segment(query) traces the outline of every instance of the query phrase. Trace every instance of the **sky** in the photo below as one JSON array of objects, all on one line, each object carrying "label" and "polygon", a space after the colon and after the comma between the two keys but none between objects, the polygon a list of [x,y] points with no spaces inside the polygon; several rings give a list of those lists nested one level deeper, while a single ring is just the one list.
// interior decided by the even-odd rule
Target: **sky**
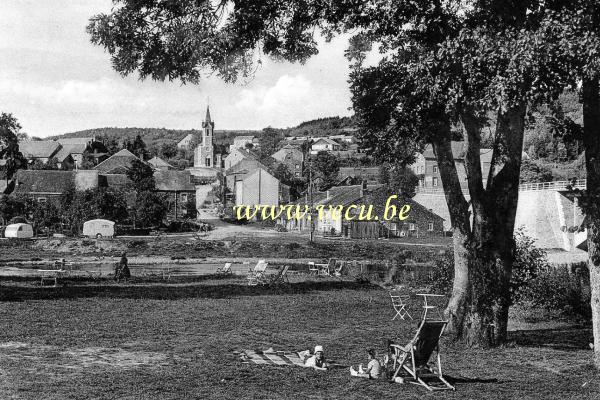
[{"label": "sky", "polygon": [[347,38],[338,38],[328,44],[322,43],[320,53],[303,65],[277,62],[266,59],[251,81],[227,84],[216,77],[207,76],[197,85],[182,85],[178,82],[157,82],[149,79],[141,81],[136,74],[123,78],[111,68],[110,57],[102,48],[91,44],[85,29],[89,18],[94,14],[110,11],[111,0],[3,0],[0,15],[0,112],[12,113],[20,122],[24,131],[31,136],[43,137],[86,129],[105,127],[150,127],[178,129],[200,129],[208,101],[217,129],[260,129],[270,126],[280,128],[295,126],[301,122],[322,117],[352,115],[348,82],[349,64],[342,54],[347,44]]}]

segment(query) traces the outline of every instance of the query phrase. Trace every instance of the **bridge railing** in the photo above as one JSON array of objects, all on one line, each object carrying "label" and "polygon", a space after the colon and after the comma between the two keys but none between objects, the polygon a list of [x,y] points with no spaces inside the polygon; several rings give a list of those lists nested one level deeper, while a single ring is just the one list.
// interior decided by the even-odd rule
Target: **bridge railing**
[{"label": "bridge railing", "polygon": [[[586,183],[586,179],[579,179],[574,182],[572,181],[555,181],[549,182],[527,183],[519,185],[519,191],[553,190],[559,190],[564,191],[569,186],[574,189],[580,189],[585,190],[587,186]],[[444,191],[442,187],[417,187],[415,192],[425,194],[432,194],[443,195]],[[469,190],[463,187],[462,191],[464,195],[469,195]]]}]

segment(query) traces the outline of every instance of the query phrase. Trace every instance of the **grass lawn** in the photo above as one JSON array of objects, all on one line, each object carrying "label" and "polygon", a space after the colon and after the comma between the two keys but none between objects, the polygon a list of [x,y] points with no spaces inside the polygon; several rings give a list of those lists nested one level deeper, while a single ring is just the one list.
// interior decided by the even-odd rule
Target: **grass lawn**
[{"label": "grass lawn", "polygon": [[244,349],[306,350],[319,343],[324,346],[329,357],[344,364],[366,363],[365,349],[372,347],[383,350],[385,338],[396,338],[405,343],[412,335],[416,325],[392,319],[393,313],[386,292],[378,287],[346,282],[299,282],[282,289],[247,288],[242,280],[228,279],[181,283],[87,284],[43,288],[27,282],[4,280],[0,288],[0,318],[3,323],[0,332],[0,399],[280,399],[284,398],[325,399],[449,398],[454,399],[571,399],[600,398],[599,380],[591,365],[592,353],[587,346],[590,330],[572,327],[536,329],[511,333],[513,345],[488,351],[463,349],[457,345],[446,345],[443,359],[446,373],[456,386],[456,392],[430,393],[420,387],[350,377],[347,368],[325,372],[295,367],[244,364],[232,352]]}]

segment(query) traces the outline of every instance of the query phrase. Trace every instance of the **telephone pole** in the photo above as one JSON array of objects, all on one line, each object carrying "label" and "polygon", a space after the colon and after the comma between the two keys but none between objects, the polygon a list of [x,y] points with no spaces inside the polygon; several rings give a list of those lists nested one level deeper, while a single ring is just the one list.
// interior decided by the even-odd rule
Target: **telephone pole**
[{"label": "telephone pole", "polygon": [[312,170],[312,159],[309,154],[309,210],[310,232],[310,236],[309,240],[312,244],[314,240],[314,230],[313,207],[313,193]]}]

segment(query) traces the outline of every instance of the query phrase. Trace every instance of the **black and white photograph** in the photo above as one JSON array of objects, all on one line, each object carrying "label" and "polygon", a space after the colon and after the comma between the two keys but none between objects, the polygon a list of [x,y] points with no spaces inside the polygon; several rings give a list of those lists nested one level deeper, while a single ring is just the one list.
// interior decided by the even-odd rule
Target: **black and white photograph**
[{"label": "black and white photograph", "polygon": [[600,399],[600,0],[0,0],[0,400],[377,399]]}]

